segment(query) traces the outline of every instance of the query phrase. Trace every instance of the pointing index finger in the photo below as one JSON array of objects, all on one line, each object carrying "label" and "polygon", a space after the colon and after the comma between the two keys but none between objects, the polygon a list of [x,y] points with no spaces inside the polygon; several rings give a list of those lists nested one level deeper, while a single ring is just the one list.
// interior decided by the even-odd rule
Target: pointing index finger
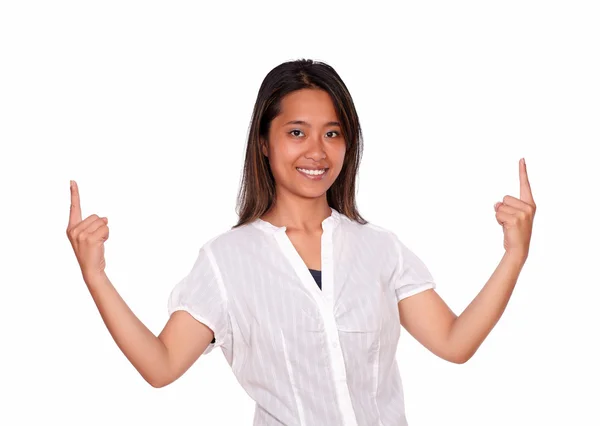
[{"label": "pointing index finger", "polygon": [[81,213],[80,200],[78,188],[77,183],[72,179],[70,186],[71,196],[71,200],[69,222],[69,227],[75,226],[82,221]]},{"label": "pointing index finger", "polygon": [[520,199],[532,205],[534,202],[526,168],[525,160],[526,159],[522,158],[519,163],[520,189]]}]

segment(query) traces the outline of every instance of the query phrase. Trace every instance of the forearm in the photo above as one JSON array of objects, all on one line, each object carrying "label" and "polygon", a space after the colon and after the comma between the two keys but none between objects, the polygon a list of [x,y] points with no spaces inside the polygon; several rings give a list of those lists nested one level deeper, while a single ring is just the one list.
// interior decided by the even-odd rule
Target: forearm
[{"label": "forearm", "polygon": [[83,277],[104,322],[115,342],[123,353],[145,380],[153,386],[160,386],[168,372],[168,354],[167,349],[163,342],[144,325],[131,310],[116,290],[106,275],[102,274],[94,277]]},{"label": "forearm", "polygon": [[474,354],[501,317],[507,305],[525,261],[524,256],[515,256],[505,253],[499,264],[488,281],[476,297],[468,306],[461,315],[457,317],[451,328],[449,336],[449,344],[453,352],[459,354],[459,358],[464,362]]}]

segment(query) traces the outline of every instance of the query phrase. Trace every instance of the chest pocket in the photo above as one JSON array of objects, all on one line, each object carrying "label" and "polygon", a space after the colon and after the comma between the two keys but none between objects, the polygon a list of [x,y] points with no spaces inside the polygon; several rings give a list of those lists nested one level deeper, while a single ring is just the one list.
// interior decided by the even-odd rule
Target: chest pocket
[{"label": "chest pocket", "polygon": [[379,281],[374,281],[372,285],[366,284],[357,284],[349,286],[341,295],[336,302],[336,321],[338,326],[338,330],[345,332],[362,332],[366,333],[371,332],[379,332],[385,322],[391,319],[394,298],[384,290]]}]

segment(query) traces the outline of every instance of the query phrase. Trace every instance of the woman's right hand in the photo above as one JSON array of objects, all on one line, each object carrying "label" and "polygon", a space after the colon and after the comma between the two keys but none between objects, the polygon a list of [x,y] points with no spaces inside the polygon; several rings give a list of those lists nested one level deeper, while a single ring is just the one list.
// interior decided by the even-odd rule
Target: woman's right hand
[{"label": "woman's right hand", "polygon": [[108,219],[105,217],[100,218],[97,214],[92,214],[82,221],[79,192],[78,187],[75,181],[71,181],[71,200],[70,213],[67,231],[68,238],[71,243],[84,278],[104,274],[105,267],[104,248],[104,243],[109,237]]}]

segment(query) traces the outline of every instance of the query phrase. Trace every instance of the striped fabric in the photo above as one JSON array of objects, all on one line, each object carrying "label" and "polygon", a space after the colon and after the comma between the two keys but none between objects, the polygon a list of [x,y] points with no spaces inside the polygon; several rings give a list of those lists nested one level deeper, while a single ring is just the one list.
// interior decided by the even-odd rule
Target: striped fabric
[{"label": "striped fabric", "polygon": [[332,214],[322,222],[321,256],[322,290],[317,286],[310,272],[287,236],[285,227],[277,227],[261,219],[221,234],[203,245],[189,274],[176,285],[170,295],[168,306],[169,314],[182,309],[213,330],[216,340],[203,353],[208,354],[216,347],[220,347],[239,382],[256,403],[254,425],[407,426],[402,383],[396,359],[396,351],[401,329],[397,304],[401,299],[435,287],[434,280],[424,263],[400,241],[394,233],[372,224],[360,225],[332,208]]}]

